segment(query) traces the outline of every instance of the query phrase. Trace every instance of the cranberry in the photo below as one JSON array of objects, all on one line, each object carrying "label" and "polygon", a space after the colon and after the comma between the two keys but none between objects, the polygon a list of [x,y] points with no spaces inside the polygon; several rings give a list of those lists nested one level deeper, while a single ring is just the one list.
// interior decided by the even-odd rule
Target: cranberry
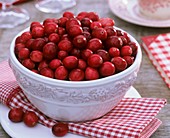
[{"label": "cranberry", "polygon": [[115,47],[111,47],[109,50],[109,55],[112,57],[116,57],[120,56],[120,50],[119,49]]},{"label": "cranberry", "polygon": [[49,42],[52,42],[57,44],[60,40],[60,36],[56,33],[51,33],[53,34],[50,34],[48,38]]},{"label": "cranberry", "polygon": [[78,60],[77,57],[73,56],[68,56],[64,58],[63,61],[62,61],[64,66],[68,69],[72,69],[77,68],[78,64]]},{"label": "cranberry", "polygon": [[99,69],[100,75],[104,77],[113,75],[115,72],[115,67],[113,63],[106,61],[106,63],[105,61]]},{"label": "cranberry", "polygon": [[39,26],[37,26],[33,28],[32,29],[31,33],[33,38],[39,38],[44,37],[44,28]]},{"label": "cranberry", "polygon": [[22,65],[31,70],[32,69],[34,69],[35,65],[35,64],[31,59],[27,58],[28,59],[24,59],[22,62]]},{"label": "cranberry", "polygon": [[88,49],[84,49],[86,50],[82,50],[81,53],[81,57],[86,61],[87,60],[89,56],[93,54],[92,50]]},{"label": "cranberry", "polygon": [[100,55],[102,57],[103,61],[109,61],[110,60],[110,56],[108,52],[107,51],[103,49],[100,49],[96,51],[96,54]]},{"label": "cranberry", "polygon": [[85,79],[88,80],[94,80],[99,79],[99,74],[97,70],[97,69],[91,67],[87,67],[85,71]]},{"label": "cranberry", "polygon": [[68,77],[68,70],[63,66],[59,66],[55,71],[55,78],[61,80],[66,80]]},{"label": "cranberry", "polygon": [[43,23],[44,26],[49,23],[55,23],[54,20],[55,19],[49,18],[48,18],[44,20]]},{"label": "cranberry", "polygon": [[79,25],[74,25],[70,27],[68,31],[68,33],[70,37],[74,37],[78,35],[81,35],[83,32],[82,26],[81,28]]},{"label": "cranberry", "polygon": [[46,68],[42,68],[40,71],[40,74],[46,77],[53,78],[54,78],[54,72],[52,71],[53,70],[47,67],[44,67]]},{"label": "cranberry", "polygon": [[69,74],[69,80],[72,81],[80,81],[84,80],[84,75],[85,77],[84,73],[85,72],[80,69],[75,69],[71,70],[71,72]]},{"label": "cranberry", "polygon": [[95,12],[90,12],[88,13],[87,13],[86,17],[92,20],[93,21],[98,21],[99,19],[99,15]]},{"label": "cranberry", "polygon": [[26,43],[30,38],[31,40],[32,36],[30,32],[25,32],[21,34],[21,38],[23,43]]},{"label": "cranberry", "polygon": [[73,47],[72,43],[68,40],[61,40],[58,44],[58,46],[59,50],[64,50],[62,51],[70,52],[71,51]]},{"label": "cranberry", "polygon": [[22,122],[23,120],[24,113],[22,109],[23,108],[13,108],[12,110],[11,108],[8,114],[8,118],[13,122]]},{"label": "cranberry", "polygon": [[107,39],[107,33],[105,29],[103,28],[97,28],[93,30],[92,33],[92,37],[97,38],[103,41],[103,40]]},{"label": "cranberry", "polygon": [[39,71],[35,69],[30,70],[35,73],[39,74]]},{"label": "cranberry", "polygon": [[76,25],[81,26],[81,22],[77,19],[76,18],[73,18],[69,19],[66,23],[66,30],[68,31],[70,27]]},{"label": "cranberry", "polygon": [[127,39],[123,36],[118,36],[122,39],[123,45],[128,45],[128,43]]},{"label": "cranberry", "polygon": [[45,60],[41,61],[38,65],[38,69],[39,71],[44,68],[48,67],[48,62]]},{"label": "cranberry", "polygon": [[115,65],[116,71],[122,71],[126,69],[127,65],[127,64],[126,60],[121,57],[115,57],[111,59],[111,62]]},{"label": "cranberry", "polygon": [[91,30],[89,27],[82,27],[84,33],[85,32],[89,32],[90,34]]},{"label": "cranberry", "polygon": [[85,48],[86,44],[87,44],[87,40],[85,36],[81,35],[77,35],[79,36],[74,37],[73,41],[73,45],[77,48],[81,49]]},{"label": "cranberry", "polygon": [[31,49],[33,50],[37,50],[42,51],[44,46],[46,43],[45,39],[43,38],[37,38],[35,39],[34,39],[31,45]]},{"label": "cranberry", "polygon": [[99,22],[101,23],[103,27],[110,26],[114,26],[115,23],[113,19],[109,18],[100,18]]},{"label": "cranberry", "polygon": [[67,34],[65,34],[61,36],[61,40],[67,40],[71,41],[71,39],[69,35]]},{"label": "cranberry", "polygon": [[90,26],[91,30],[98,28],[101,28],[102,26],[102,24],[100,22],[96,21],[94,22],[92,22]]},{"label": "cranberry", "polygon": [[25,124],[29,127],[33,127],[37,125],[39,117],[38,119],[38,117],[35,112],[31,111],[27,111],[24,115],[24,116],[23,120]]},{"label": "cranberry", "polygon": [[54,70],[59,67],[62,63],[61,64],[61,60],[57,59],[54,59],[50,61],[49,66],[50,68]]},{"label": "cranberry", "polygon": [[77,17],[76,18],[81,21],[82,19],[87,17],[88,13],[89,12],[83,12],[85,11],[78,13]]},{"label": "cranberry", "polygon": [[69,129],[68,124],[60,122],[59,122],[52,127],[52,132],[55,136],[59,137],[63,137],[64,136],[68,133]]},{"label": "cranberry", "polygon": [[76,67],[82,70],[85,70],[87,66],[86,62],[82,59],[78,59],[78,67]]},{"label": "cranberry", "polygon": [[131,56],[132,54],[132,48],[129,46],[127,45],[122,47],[120,53],[121,51],[121,55],[122,57],[125,56]]},{"label": "cranberry", "polygon": [[97,54],[93,54],[87,59],[87,63],[90,67],[97,68],[101,66],[103,62],[103,60],[101,56]]},{"label": "cranberry", "polygon": [[62,60],[66,57],[68,56],[68,52],[62,50],[60,51],[59,51],[57,55],[58,59]]},{"label": "cranberry", "polygon": [[54,43],[50,42],[46,44],[43,48],[43,55],[45,59],[50,60],[54,59],[56,56],[57,52],[56,45]]},{"label": "cranberry", "polygon": [[116,47],[120,49],[121,49],[122,45],[123,47],[123,42],[121,38],[117,36],[111,36],[107,38],[105,42],[106,49],[107,47],[108,49],[112,47]]},{"label": "cranberry", "polygon": [[61,27],[58,27],[58,35],[62,36],[62,35],[66,34],[66,32],[65,28]]},{"label": "cranberry", "polygon": [[19,51],[23,48],[25,48],[25,44],[21,43],[17,43],[15,46],[15,50],[14,50],[16,55],[18,55]]},{"label": "cranberry", "polygon": [[101,40],[97,38],[94,38],[90,40],[87,45],[87,48],[93,51],[94,52],[95,52],[99,49],[102,49],[103,45],[102,46],[102,41]]},{"label": "cranberry", "polygon": [[93,21],[91,19],[87,18],[83,18],[81,21],[81,25],[84,27],[90,27],[90,26]]},{"label": "cranberry", "polygon": [[132,55],[135,56],[137,54],[137,50],[138,48],[136,43],[135,42],[131,42],[127,44],[132,48],[132,53],[133,51]]},{"label": "cranberry", "polygon": [[81,52],[80,49],[76,48],[73,48],[70,53],[70,55],[74,56],[78,58],[82,57],[81,56]]},{"label": "cranberry", "polygon": [[107,33],[107,36],[116,36],[117,35],[117,31],[116,30],[113,26],[107,26],[105,27],[104,27]]},{"label": "cranberry", "polygon": [[44,26],[44,30],[45,34],[49,35],[53,33],[56,33],[58,28],[58,25],[54,23],[50,22],[52,23],[48,23]]},{"label": "cranberry", "polygon": [[25,43],[25,47],[31,50],[32,49],[32,45],[34,41],[34,39],[30,39]]},{"label": "cranberry", "polygon": [[21,40],[21,36],[18,36],[15,41],[15,44],[22,43],[23,43],[22,38]]},{"label": "cranberry", "polygon": [[69,19],[72,18],[76,17],[75,16],[72,12],[66,11],[63,13],[63,17],[65,17]]},{"label": "cranberry", "polygon": [[127,63],[127,65],[128,67],[133,64],[134,60],[134,57],[132,56],[123,56],[123,60],[124,58]]},{"label": "cranberry", "polygon": [[89,32],[85,32],[85,31],[81,34],[84,36],[85,36],[87,41],[88,41],[92,38],[90,33]]},{"label": "cranberry", "polygon": [[43,53],[41,51],[35,50],[36,51],[32,51],[30,54],[30,59],[34,62],[41,62],[43,58]]},{"label": "cranberry", "polygon": [[42,27],[41,23],[39,22],[32,22],[30,26],[30,30],[31,32],[33,28],[36,27]]},{"label": "cranberry", "polygon": [[60,27],[65,27],[66,25],[67,20],[68,22],[68,18],[66,17],[61,17],[60,19],[59,17],[58,24]]}]

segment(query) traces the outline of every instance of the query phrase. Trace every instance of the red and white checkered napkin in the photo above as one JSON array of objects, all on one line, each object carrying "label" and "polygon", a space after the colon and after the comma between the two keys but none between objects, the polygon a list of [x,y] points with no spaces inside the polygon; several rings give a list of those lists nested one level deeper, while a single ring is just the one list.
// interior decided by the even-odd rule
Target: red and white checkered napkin
[{"label": "red and white checkered napkin", "polygon": [[[166,103],[166,99],[150,98],[124,98],[115,108],[104,116],[99,119],[94,120],[85,122],[77,123],[69,123],[69,131],[72,133],[89,137],[98,138],[110,137],[117,138],[146,138],[150,137],[152,133],[156,131],[156,129],[161,125],[161,121],[155,117]],[[11,108],[17,107],[21,107],[25,110],[32,110],[36,112],[39,117],[39,123],[40,123],[48,127],[52,127],[57,121],[49,118],[36,109],[28,100],[21,89],[17,84],[11,70],[6,61],[5,61],[0,64],[0,70],[1,74],[0,79],[0,101],[4,104]]]},{"label": "red and white checkered napkin", "polygon": [[142,45],[146,52],[149,58],[152,62],[155,67],[160,74],[163,79],[169,88],[170,88],[170,33],[165,33],[167,34],[161,34],[157,35],[149,36],[142,37],[142,41],[143,41]]}]

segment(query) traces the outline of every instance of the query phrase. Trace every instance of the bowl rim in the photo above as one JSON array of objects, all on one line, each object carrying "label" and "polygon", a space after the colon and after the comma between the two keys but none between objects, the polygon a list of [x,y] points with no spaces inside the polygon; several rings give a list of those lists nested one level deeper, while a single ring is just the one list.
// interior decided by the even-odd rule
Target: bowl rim
[{"label": "bowl rim", "polygon": [[19,32],[13,39],[10,45],[9,60],[9,62],[12,62],[15,67],[21,72],[26,75],[35,80],[39,80],[39,81],[44,83],[48,83],[52,85],[58,85],[66,87],[85,87],[87,88],[93,86],[106,84],[107,83],[111,81],[109,80],[115,80],[113,81],[119,80],[123,77],[128,75],[133,72],[136,68],[136,67],[140,66],[142,59],[142,54],[141,47],[135,38],[130,34],[122,29],[118,27],[114,26],[115,28],[127,33],[129,36],[131,41],[136,43],[138,47],[138,50],[134,63],[129,67],[123,71],[119,73],[115,74],[114,74],[111,76],[106,77],[94,80],[84,81],[75,81],[59,80],[51,78],[46,77],[39,74],[33,72],[28,69],[21,64],[16,57],[14,53],[15,42],[16,38],[22,34],[24,32],[29,31],[29,27]]}]

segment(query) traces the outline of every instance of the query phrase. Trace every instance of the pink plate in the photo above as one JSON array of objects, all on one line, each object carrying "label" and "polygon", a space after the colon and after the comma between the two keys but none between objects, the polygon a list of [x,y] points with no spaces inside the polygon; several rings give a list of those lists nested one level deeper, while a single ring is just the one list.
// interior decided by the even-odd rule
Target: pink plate
[{"label": "pink plate", "polygon": [[170,27],[170,19],[166,20],[156,20],[146,17],[145,16],[140,14],[137,2],[137,0],[108,0],[109,6],[111,10],[115,15],[124,20],[131,23],[143,26],[151,27],[155,27],[160,28]]}]

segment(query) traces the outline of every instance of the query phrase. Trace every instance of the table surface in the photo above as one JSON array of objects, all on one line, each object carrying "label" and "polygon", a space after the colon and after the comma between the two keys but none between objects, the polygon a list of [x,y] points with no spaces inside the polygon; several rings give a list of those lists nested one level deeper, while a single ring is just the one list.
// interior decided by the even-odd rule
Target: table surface
[{"label": "table surface", "polygon": [[[170,32],[170,28],[157,28],[145,27],[132,24],[124,21],[114,15],[109,8],[109,6],[105,0],[77,0],[77,4],[74,8],[68,9],[71,11],[76,14],[80,12],[81,11],[93,11],[97,12],[100,16],[101,17],[109,17],[114,19],[117,27],[119,27],[128,32],[133,36],[134,36],[139,43],[141,43],[141,37],[144,36]],[[138,77],[134,85],[133,85],[138,91],[142,97],[143,97],[166,98],[168,103],[170,102],[170,91],[159,74],[150,61],[147,56],[143,49],[142,50],[143,58],[140,70],[138,74]],[[34,1],[31,1],[17,6],[24,8],[28,11],[30,15],[30,19],[28,22],[14,28],[10,29],[0,29],[0,61],[4,61],[3,60],[8,58],[9,47],[12,39],[16,36],[18,32],[29,26],[32,21],[38,21],[40,22],[47,18],[51,18],[57,17],[55,18],[61,17],[62,13],[55,14],[51,14],[43,13],[37,10],[34,6]],[[170,108],[170,104],[167,104],[161,111],[158,115],[157,117],[163,122],[162,124],[158,129],[151,137],[152,138],[169,138],[170,134],[170,114],[169,110]],[[5,132],[1,126],[0,127],[0,138],[9,138],[9,137]]]}]

